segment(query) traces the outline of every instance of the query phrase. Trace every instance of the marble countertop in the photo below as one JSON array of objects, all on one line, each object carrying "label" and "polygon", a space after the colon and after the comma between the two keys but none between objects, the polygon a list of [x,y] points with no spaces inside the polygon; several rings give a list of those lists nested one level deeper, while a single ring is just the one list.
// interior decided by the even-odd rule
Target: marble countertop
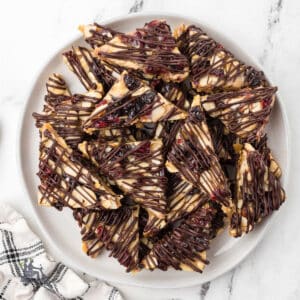
[{"label": "marble countertop", "polygon": [[43,67],[45,61],[71,37],[75,36],[77,24],[99,21],[118,15],[143,11],[152,11],[178,13],[196,18],[202,22],[212,26],[218,31],[230,36],[261,63],[265,71],[279,88],[283,100],[286,105],[291,132],[292,161],[290,178],[287,191],[288,200],[275,220],[271,229],[256,249],[235,269],[211,282],[193,288],[165,290],[154,290],[118,285],[125,298],[130,300],[153,299],[188,299],[213,300],[224,299],[239,300],[262,299],[295,300],[300,299],[300,236],[298,232],[300,225],[300,203],[296,189],[300,170],[300,163],[296,155],[300,150],[300,137],[297,129],[300,125],[299,113],[300,61],[300,37],[299,33],[300,21],[300,2],[296,0],[262,0],[242,1],[238,0],[224,1],[213,0],[205,1],[186,0],[182,1],[162,0],[158,1],[142,0],[101,0],[80,1],[70,0],[35,1],[31,0],[23,1],[11,0],[3,3],[0,13],[1,36],[0,69],[0,201],[10,203],[28,218],[30,223],[34,225],[34,219],[21,186],[21,180],[16,163],[17,148],[16,144],[20,114],[30,85],[39,69]]}]

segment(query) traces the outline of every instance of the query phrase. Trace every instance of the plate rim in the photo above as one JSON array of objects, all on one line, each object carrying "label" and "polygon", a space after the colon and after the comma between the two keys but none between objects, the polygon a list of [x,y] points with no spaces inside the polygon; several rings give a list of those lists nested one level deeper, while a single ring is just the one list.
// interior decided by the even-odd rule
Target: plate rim
[{"label": "plate rim", "polygon": [[[29,187],[26,182],[23,165],[22,148],[22,137],[27,113],[29,101],[34,92],[35,86],[38,78],[43,74],[44,70],[54,58],[54,57],[69,45],[76,42],[80,38],[80,34],[73,34],[68,41],[64,42],[62,46],[54,50],[41,65],[33,75],[24,98],[25,100],[20,110],[19,120],[17,128],[16,144],[17,146],[16,156],[18,173],[21,174],[21,182],[22,190],[26,193],[26,197],[30,203],[30,207],[34,218],[43,236],[39,238],[47,240],[58,256],[61,254],[64,260],[63,263],[74,270],[87,273],[101,280],[112,282],[116,284],[124,284],[130,286],[159,289],[164,288],[182,288],[195,286],[215,279],[229,272],[239,264],[243,262],[248,255],[256,248],[271,226],[280,211],[274,211],[268,219],[264,227],[256,238],[254,244],[242,254],[227,267],[202,280],[203,275],[199,274],[199,280],[188,283],[179,283],[175,286],[163,285],[158,286],[147,282],[134,282],[134,280],[118,280],[118,278],[107,279],[103,276],[79,267],[76,263],[69,259],[53,240],[48,232],[44,227],[43,223],[40,218],[37,211],[37,205],[34,205],[34,201],[30,197]],[[150,11],[127,14],[123,14],[110,18],[106,18],[100,22],[105,25],[116,22],[124,22],[141,17],[148,18],[180,18],[189,20],[192,23],[197,23],[206,28],[210,29],[217,34],[225,38],[225,40],[234,45],[235,49],[246,55],[253,62],[255,66],[261,70],[264,70],[258,60],[241,47],[229,36],[225,33],[221,32],[209,23],[184,14]],[[277,91],[277,104],[282,115],[286,144],[286,164],[284,170],[284,180],[282,180],[282,184],[285,189],[286,195],[290,176],[291,154],[291,150],[290,137],[291,133],[286,108],[279,91]],[[272,83],[272,77],[266,74],[265,75],[268,81]]]}]

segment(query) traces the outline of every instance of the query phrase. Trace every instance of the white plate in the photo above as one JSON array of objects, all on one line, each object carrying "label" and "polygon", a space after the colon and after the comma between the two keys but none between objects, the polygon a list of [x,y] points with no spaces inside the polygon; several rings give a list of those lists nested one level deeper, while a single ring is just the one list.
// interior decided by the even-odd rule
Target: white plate
[{"label": "white plate", "polygon": [[[203,274],[170,270],[166,272],[158,271],[151,272],[143,271],[134,275],[125,273],[124,269],[114,258],[108,258],[105,253],[96,259],[89,258],[81,250],[81,243],[79,230],[70,212],[66,209],[62,212],[52,209],[38,207],[36,197],[38,181],[37,175],[39,136],[32,117],[32,112],[41,112],[45,90],[45,83],[50,73],[57,72],[62,73],[73,92],[82,92],[83,88],[73,74],[67,70],[62,61],[61,56],[62,51],[71,47],[71,45],[84,44],[83,39],[79,37],[67,44],[64,49],[58,51],[46,64],[36,79],[27,99],[20,128],[19,148],[20,152],[19,160],[22,174],[27,192],[34,211],[36,220],[39,225],[38,231],[42,233],[42,237],[51,248],[55,256],[71,267],[107,281],[146,287],[161,288],[186,287],[207,282],[228,271],[244,259],[254,248],[262,238],[276,214],[274,214],[255,228],[253,232],[245,237],[238,239],[230,238],[226,231],[213,242],[208,253],[210,263]],[[244,61],[260,68],[258,64],[232,41],[196,20],[181,16],[154,14],[136,14],[113,19],[105,24],[117,30],[128,31],[141,26],[147,21],[158,18],[166,19],[172,27],[182,23],[193,24],[201,27]],[[269,128],[269,142],[274,153],[283,168],[283,184],[287,183],[287,178],[289,162],[288,131],[287,120],[282,103],[279,98],[273,110]]]}]

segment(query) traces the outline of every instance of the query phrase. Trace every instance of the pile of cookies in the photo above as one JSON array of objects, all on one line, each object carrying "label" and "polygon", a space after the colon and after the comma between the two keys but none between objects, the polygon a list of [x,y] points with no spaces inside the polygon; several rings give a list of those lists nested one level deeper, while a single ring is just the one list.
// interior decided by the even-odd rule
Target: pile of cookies
[{"label": "pile of cookies", "polygon": [[208,263],[206,256],[211,241],[228,223],[230,236],[239,237],[250,232],[261,220],[280,207],[286,197],[280,183],[281,171],[268,146],[265,130],[276,98],[276,88],[269,85],[262,72],[242,62],[220,44],[196,26],[181,25],[172,32],[165,20],[154,20],[130,33],[124,33],[96,24],[79,27],[88,46],[77,46],[63,53],[63,58],[67,66],[76,76],[86,90],[84,94],[72,94],[61,74],[52,74],[46,84],[47,92],[42,113],[32,113],[40,132],[40,151],[38,175],[40,179],[38,204],[59,209],[68,208],[72,210],[82,234],[82,249],[88,256],[95,257],[105,249],[123,265],[128,272],[171,268],[201,272]]}]

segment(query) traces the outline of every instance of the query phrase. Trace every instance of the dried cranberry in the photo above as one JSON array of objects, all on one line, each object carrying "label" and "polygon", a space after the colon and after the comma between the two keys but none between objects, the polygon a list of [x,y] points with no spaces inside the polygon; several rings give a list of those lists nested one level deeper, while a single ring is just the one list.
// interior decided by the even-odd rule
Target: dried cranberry
[{"label": "dried cranberry", "polygon": [[146,67],[145,72],[149,74],[158,75],[162,72],[161,68],[156,66],[150,66],[150,65]]},{"label": "dried cranberry", "polygon": [[146,142],[142,144],[143,145],[139,147],[136,151],[138,153],[143,153],[141,154],[148,153],[150,152],[150,143],[151,142],[147,141]]},{"label": "dried cranberry", "polygon": [[265,108],[269,106],[270,106],[271,102],[272,102],[272,98],[266,98],[262,100],[262,104],[263,108]]},{"label": "dried cranberry", "polygon": [[137,89],[139,87],[140,83],[140,81],[131,75],[127,74],[124,77],[124,81],[127,88],[132,91],[133,90]]},{"label": "dried cranberry", "polygon": [[177,138],[176,141],[177,144],[182,144],[183,143],[183,139],[181,138]]},{"label": "dried cranberry", "polygon": [[102,225],[100,225],[96,228],[95,232],[97,236],[97,237],[101,237],[104,229]]},{"label": "dried cranberry", "polygon": [[102,106],[108,103],[107,100],[105,100],[105,99],[101,101],[97,104],[96,103],[96,107]]},{"label": "dried cranberry", "polygon": [[43,170],[47,175],[51,175],[52,173],[52,169],[47,166],[46,165],[43,169]]},{"label": "dried cranberry", "polygon": [[94,126],[96,127],[94,128],[103,128],[107,127],[108,123],[104,121],[96,121]]}]

